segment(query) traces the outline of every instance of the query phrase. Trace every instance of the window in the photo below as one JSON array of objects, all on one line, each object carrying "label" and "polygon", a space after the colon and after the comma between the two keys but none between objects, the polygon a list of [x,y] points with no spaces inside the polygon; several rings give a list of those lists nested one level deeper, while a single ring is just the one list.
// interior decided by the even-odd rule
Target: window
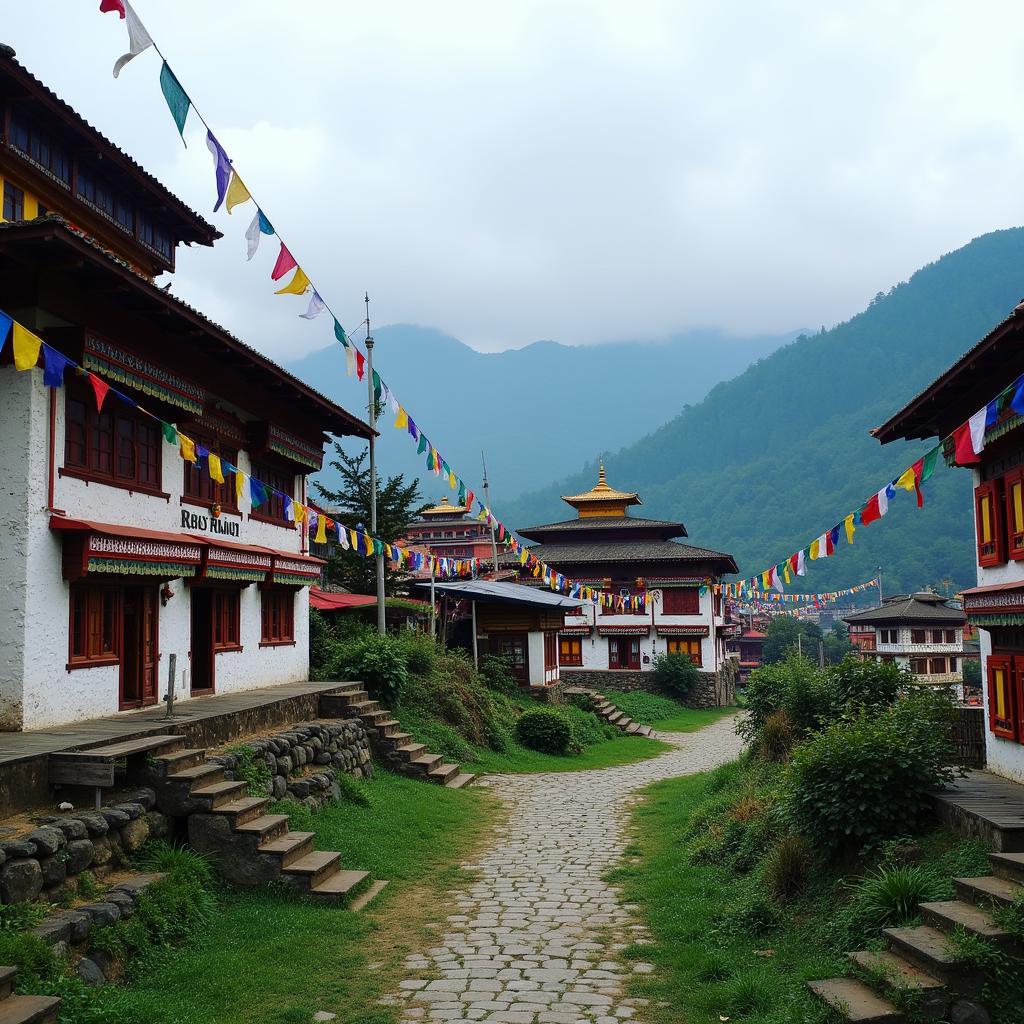
[{"label": "window", "polygon": [[947,670],[947,661],[945,657],[937,657],[929,659],[929,670],[931,674],[946,674]]},{"label": "window", "polygon": [[669,638],[667,641],[667,654],[683,654],[688,655],[693,663],[698,666],[702,665],[701,643],[700,639],[686,638]]},{"label": "window", "polygon": [[292,496],[294,492],[294,475],[285,474],[264,465],[254,465],[252,475],[268,487],[268,500],[252,511],[251,517],[288,526],[292,525],[286,520],[284,512],[284,499],[282,495]]},{"label": "window", "polygon": [[897,644],[899,641],[899,633],[898,629],[881,629],[879,632],[879,642],[885,644]]},{"label": "window", "polygon": [[209,437],[203,437],[189,433],[196,444],[219,456],[222,461],[222,473],[225,483],[218,483],[211,478],[207,460],[202,458],[198,464],[184,462],[184,476],[183,493],[185,497],[204,504],[220,504],[223,510],[237,511],[237,499],[234,477],[223,468],[223,463],[238,464],[238,450],[220,446],[219,442]]},{"label": "window", "polygon": [[987,665],[989,700],[989,728],[995,735],[1008,739],[1021,739],[1018,729],[1016,699],[1013,682],[1013,657],[992,655],[988,658]]},{"label": "window", "polygon": [[956,629],[949,629],[944,631],[944,642],[947,644],[952,644],[956,643]]},{"label": "window", "polygon": [[976,529],[978,564],[983,567],[998,565],[1006,561],[1003,525],[1002,505],[999,499],[999,480],[993,480],[980,485],[975,491]]},{"label": "window", "polygon": [[65,470],[72,470],[71,474],[143,490],[158,491],[161,483],[160,460],[161,436],[155,422],[121,405],[112,397],[105,402],[103,413],[97,413],[94,400],[79,382],[71,381],[66,388]]},{"label": "window", "polygon": [[65,185],[70,183],[71,170],[70,161],[66,150],[22,114],[11,114],[9,141],[11,146]]},{"label": "window", "polygon": [[1015,560],[1024,560],[1024,469],[1016,469],[1004,477],[1005,495],[1005,515],[1007,526],[1007,545],[1009,557]]},{"label": "window", "polygon": [[662,610],[664,614],[691,615],[699,614],[699,589],[695,587],[678,587],[676,588],[665,588],[662,592]]},{"label": "window", "polygon": [[213,650],[240,650],[240,592],[236,590],[215,590],[212,597],[213,639]]},{"label": "window", "polygon": [[949,658],[949,673],[956,673],[958,670],[958,660],[955,656]]},{"label": "window", "polygon": [[120,590],[87,584],[72,584],[70,595],[69,668],[116,664],[119,660]]},{"label": "window", "polygon": [[913,675],[927,675],[929,670],[928,667],[928,658],[914,658],[910,660],[910,670]]},{"label": "window", "polygon": [[613,669],[640,669],[640,639],[624,638],[609,638],[609,667]]},{"label": "window", "polygon": [[911,629],[911,643],[916,644],[923,644],[927,642],[926,638],[927,634],[927,631],[923,629]]},{"label": "window", "polygon": [[583,661],[582,656],[582,639],[574,637],[560,637],[559,644],[559,663],[562,665],[582,666]]},{"label": "window", "polygon": [[268,588],[261,592],[261,645],[291,644],[295,642],[294,633],[294,591],[289,588]]},{"label": "window", "polygon": [[137,236],[142,243],[170,261],[172,257],[173,241],[170,235],[157,223],[147,215],[140,212],[138,216],[138,227]]},{"label": "window", "polygon": [[5,180],[3,190],[3,220],[8,221],[24,221],[24,194],[22,190]]}]

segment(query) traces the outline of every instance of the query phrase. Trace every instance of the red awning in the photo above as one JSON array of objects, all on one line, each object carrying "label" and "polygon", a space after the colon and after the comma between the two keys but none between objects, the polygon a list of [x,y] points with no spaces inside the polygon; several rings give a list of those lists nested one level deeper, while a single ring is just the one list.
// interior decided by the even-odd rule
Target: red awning
[{"label": "red awning", "polygon": [[316,588],[310,588],[310,606],[322,611],[346,610],[354,608],[377,606],[376,596],[328,592],[325,592]]}]

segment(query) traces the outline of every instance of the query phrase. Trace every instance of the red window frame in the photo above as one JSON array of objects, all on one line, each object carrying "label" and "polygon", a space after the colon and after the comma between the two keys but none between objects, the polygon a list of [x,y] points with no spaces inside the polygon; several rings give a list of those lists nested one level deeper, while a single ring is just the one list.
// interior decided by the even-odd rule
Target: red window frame
[{"label": "red window frame", "polygon": [[[1021,688],[1021,667],[1024,663],[1024,658],[1004,655],[990,655],[987,661],[987,672],[989,727],[993,734],[1006,739],[1020,741],[1022,737],[1020,730]],[[1002,693],[1002,702],[998,699],[1000,689]]]},{"label": "red window frame", "polygon": [[1018,468],[1004,475],[1004,488],[1007,553],[1010,559],[1017,561],[1024,560],[1024,468]]},{"label": "red window frame", "polygon": [[[638,638],[628,637],[612,637],[608,639],[609,645],[609,667],[613,669],[634,670],[640,670],[640,642]],[[626,645],[627,659],[625,664],[621,664],[621,657],[622,645]]]},{"label": "red window frame", "polygon": [[667,641],[667,654],[687,654],[695,666],[702,667],[702,644],[700,638],[670,637]]},{"label": "red window frame", "polygon": [[265,485],[268,490],[268,500],[250,512],[250,518],[290,528],[294,525],[286,519],[284,511],[284,500],[280,494],[294,497],[295,475],[280,471],[263,464],[253,465],[252,476]]},{"label": "red window frame", "polygon": [[560,665],[573,666],[582,666],[583,662],[582,653],[582,640],[578,637],[567,637],[561,636],[559,639],[559,655],[558,662]]},{"label": "red window frame", "polygon": [[979,485],[975,491],[976,540],[978,564],[984,568],[1006,563],[1006,533],[1004,523],[1004,502],[1000,500],[999,480],[992,480]]},{"label": "red window frame", "polygon": [[197,445],[206,449],[221,459],[224,483],[215,482],[210,475],[208,461],[204,457],[197,465],[184,460],[183,498],[186,502],[198,504],[208,507],[218,503],[223,511],[238,512],[236,485],[232,474],[223,469],[223,464],[228,463],[234,466],[238,465],[238,450],[222,446],[219,441],[210,437],[190,435]]},{"label": "red window frame", "polygon": [[93,396],[77,381],[69,381],[65,389],[65,461],[62,474],[163,496],[161,489],[162,435],[157,422],[130,409],[111,397],[104,404],[103,413],[97,413]]},{"label": "red window frame", "polygon": [[700,600],[699,587],[674,587],[662,589],[662,614],[681,615],[698,615],[700,611]]},{"label": "red window frame", "polygon": [[223,590],[215,590],[212,596],[213,640],[213,651],[233,651],[242,649],[240,638],[240,591],[236,589],[227,589]]},{"label": "red window frame", "polygon": [[268,587],[261,592],[261,646],[287,645],[295,643],[294,623],[294,614],[295,594],[293,589]]},{"label": "red window frame", "polygon": [[86,583],[72,583],[69,594],[69,638],[68,669],[114,665],[120,663],[121,589]]}]

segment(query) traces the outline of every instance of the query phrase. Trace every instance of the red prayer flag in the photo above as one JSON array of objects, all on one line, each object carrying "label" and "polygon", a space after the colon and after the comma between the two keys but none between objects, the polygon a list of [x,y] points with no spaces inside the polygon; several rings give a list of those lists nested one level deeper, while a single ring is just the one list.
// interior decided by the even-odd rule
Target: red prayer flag
[{"label": "red prayer flag", "polygon": [[126,15],[123,0],[101,0],[99,9],[101,13],[106,13],[117,12],[122,20]]},{"label": "red prayer flag", "polygon": [[920,487],[923,470],[924,458],[918,460],[913,464],[912,468],[914,476],[914,484],[917,500],[917,505],[919,508],[923,507],[923,495]]},{"label": "red prayer flag", "polygon": [[297,262],[282,241],[276,262],[271,274],[272,280],[277,281],[292,269],[297,266]]},{"label": "red prayer flag", "polygon": [[466,495],[466,503],[465,507],[471,510],[473,506],[474,496],[474,492],[471,490],[467,490]]},{"label": "red prayer flag", "polygon": [[881,518],[878,496],[876,493],[864,506],[861,510],[860,517],[861,524],[865,526]]},{"label": "red prayer flag", "polygon": [[965,422],[953,432],[955,451],[955,463],[961,466],[979,463],[981,461],[980,456],[975,453],[972,441],[969,422]]},{"label": "red prayer flag", "polygon": [[104,381],[94,374],[90,373],[89,376],[96,400],[97,412],[101,412],[103,403],[109,389],[109,386]]},{"label": "red prayer flag", "polygon": [[355,353],[357,368],[357,374],[358,380],[362,381],[364,377],[365,356],[357,349]]}]

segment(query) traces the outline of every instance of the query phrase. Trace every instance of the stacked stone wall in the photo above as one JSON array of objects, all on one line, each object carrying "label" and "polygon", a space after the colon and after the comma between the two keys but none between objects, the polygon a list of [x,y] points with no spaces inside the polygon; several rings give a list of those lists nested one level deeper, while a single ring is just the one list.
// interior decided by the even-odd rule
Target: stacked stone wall
[{"label": "stacked stone wall", "polygon": [[[652,671],[562,669],[560,673],[562,686],[588,688],[602,692],[609,690],[625,692],[641,691],[659,693]],[[697,688],[680,702],[686,706],[697,709],[703,709],[732,705],[735,701],[736,672],[730,661],[726,662],[717,673],[699,672]]]}]

